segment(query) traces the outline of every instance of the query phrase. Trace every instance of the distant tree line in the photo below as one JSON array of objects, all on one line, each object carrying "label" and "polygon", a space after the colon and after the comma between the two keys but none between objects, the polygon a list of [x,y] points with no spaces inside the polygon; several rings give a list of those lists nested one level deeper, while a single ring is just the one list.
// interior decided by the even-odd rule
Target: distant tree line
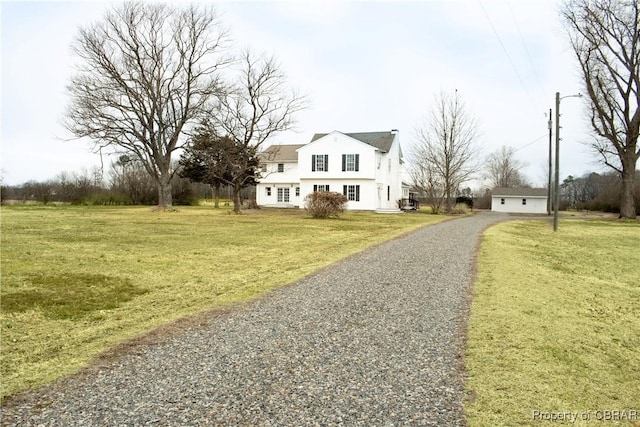
[{"label": "distant tree line", "polygon": [[[623,190],[623,181],[618,173],[613,172],[602,174],[591,172],[579,177],[574,177],[570,175],[561,182],[560,189],[560,209],[572,209],[610,212],[621,213],[621,197]],[[634,195],[635,200],[640,200],[640,177],[636,174],[635,192]],[[640,215],[640,203],[635,203],[636,215]]]},{"label": "distant tree line", "polygon": [[[44,181],[30,181],[17,185],[0,185],[0,197],[2,203],[18,203],[35,202],[44,204],[55,203],[64,203],[78,205],[158,205],[158,193],[156,183],[143,166],[122,156],[111,168],[108,178],[104,181],[100,168],[75,172],[62,172],[52,179]],[[172,182],[172,197],[175,205],[191,205],[199,203],[203,199],[210,199],[215,196],[212,186],[204,183],[191,182],[189,179],[175,176]],[[218,189],[218,197],[229,200],[233,195],[233,188],[222,184]],[[240,200],[253,199],[254,187],[244,188]]]}]

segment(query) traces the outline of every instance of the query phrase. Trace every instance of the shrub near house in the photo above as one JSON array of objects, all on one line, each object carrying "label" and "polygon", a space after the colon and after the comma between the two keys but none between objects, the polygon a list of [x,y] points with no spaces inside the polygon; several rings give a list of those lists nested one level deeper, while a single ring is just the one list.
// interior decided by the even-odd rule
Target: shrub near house
[{"label": "shrub near house", "polygon": [[305,209],[309,211],[314,218],[329,218],[333,217],[337,218],[343,212],[348,201],[348,197],[340,193],[323,191],[321,192],[315,192],[308,194],[305,198]]}]

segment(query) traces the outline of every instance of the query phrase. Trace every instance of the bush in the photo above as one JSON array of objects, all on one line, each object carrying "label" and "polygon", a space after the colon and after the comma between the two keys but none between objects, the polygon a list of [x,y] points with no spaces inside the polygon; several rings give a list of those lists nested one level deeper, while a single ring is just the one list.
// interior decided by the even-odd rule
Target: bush
[{"label": "bush", "polygon": [[334,192],[313,192],[305,197],[305,209],[310,212],[314,218],[329,218],[333,217],[337,218],[340,214],[344,212],[348,200],[346,196],[340,193]]},{"label": "bush", "polygon": [[469,209],[473,209],[474,203],[473,199],[471,197],[465,196],[459,196],[458,198],[457,196],[455,201],[456,205],[461,204],[465,204]]},{"label": "bush", "polygon": [[459,203],[454,206],[448,213],[450,214],[457,215],[465,214],[469,213],[469,208],[466,203]]}]

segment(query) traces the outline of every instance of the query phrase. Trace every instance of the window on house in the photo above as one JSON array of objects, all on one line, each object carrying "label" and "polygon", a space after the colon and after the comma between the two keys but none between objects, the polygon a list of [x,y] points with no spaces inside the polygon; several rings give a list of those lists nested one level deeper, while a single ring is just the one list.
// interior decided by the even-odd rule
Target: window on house
[{"label": "window on house", "polygon": [[360,185],[343,185],[343,194],[347,197],[349,201],[359,201],[360,199]]},{"label": "window on house", "polygon": [[266,187],[266,194],[267,196],[271,196],[271,187]]},{"label": "window on house", "polygon": [[284,172],[284,165],[283,163],[279,163],[277,166],[277,171],[280,173]]},{"label": "window on house", "polygon": [[500,202],[502,206],[503,205],[505,204],[505,199],[503,198],[502,197]]},{"label": "window on house", "polygon": [[261,171],[264,173],[268,172],[267,171],[267,166],[268,165],[265,164],[261,165]]},{"label": "window on house", "polygon": [[522,205],[526,205],[527,203],[527,199],[524,199],[523,197],[522,201]]},{"label": "window on house", "polygon": [[329,186],[330,185],[314,185],[313,187],[313,191],[315,192],[328,191],[326,192],[330,191]]},{"label": "window on house", "polygon": [[277,202],[282,203],[288,203],[290,200],[290,189],[288,188],[277,188]]},{"label": "window on house", "polygon": [[328,171],[328,155],[324,154],[326,155],[312,155],[312,171]]},{"label": "window on house", "polygon": [[343,154],[342,157],[342,171],[359,171],[359,154]]},{"label": "window on house", "polygon": [[300,196],[300,187],[295,187],[295,196],[298,197]]}]

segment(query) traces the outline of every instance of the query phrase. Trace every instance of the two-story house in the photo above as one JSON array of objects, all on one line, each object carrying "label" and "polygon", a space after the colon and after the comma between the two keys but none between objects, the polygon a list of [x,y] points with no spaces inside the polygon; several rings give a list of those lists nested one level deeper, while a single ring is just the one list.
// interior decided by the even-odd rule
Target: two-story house
[{"label": "two-story house", "polygon": [[344,194],[348,199],[347,209],[358,210],[398,211],[398,199],[407,198],[408,187],[404,188],[402,182],[402,153],[397,129],[387,132],[343,133],[336,131],[326,134],[315,134],[309,143],[304,145],[273,145],[262,153],[262,176],[256,190],[258,206],[297,206],[304,209],[304,197],[313,191],[332,191]]}]

